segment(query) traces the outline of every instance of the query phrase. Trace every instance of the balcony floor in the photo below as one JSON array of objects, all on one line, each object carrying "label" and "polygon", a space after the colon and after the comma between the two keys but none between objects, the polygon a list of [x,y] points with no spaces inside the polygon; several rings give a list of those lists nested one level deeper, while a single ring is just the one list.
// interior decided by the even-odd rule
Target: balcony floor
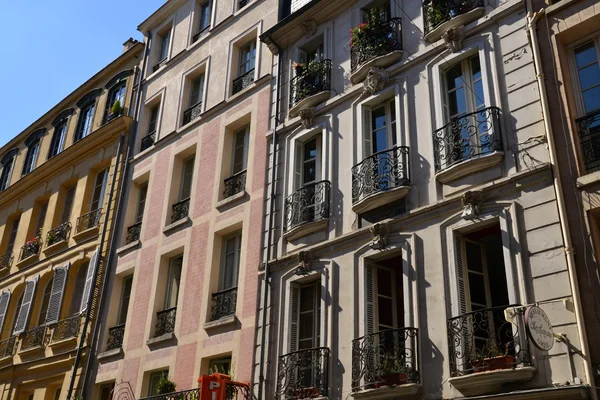
[{"label": "balcony floor", "polygon": [[374,58],[358,66],[355,71],[351,73],[350,81],[354,84],[359,83],[365,79],[369,71],[372,67],[385,68],[401,60],[403,54],[403,50],[396,50],[391,52]]},{"label": "balcony floor", "polygon": [[511,383],[524,382],[532,379],[536,372],[535,368],[530,366],[507,369],[502,369],[483,372],[474,373],[467,375],[449,378],[448,382],[458,390],[463,396],[473,396],[486,394],[495,392],[500,389],[503,385]]}]

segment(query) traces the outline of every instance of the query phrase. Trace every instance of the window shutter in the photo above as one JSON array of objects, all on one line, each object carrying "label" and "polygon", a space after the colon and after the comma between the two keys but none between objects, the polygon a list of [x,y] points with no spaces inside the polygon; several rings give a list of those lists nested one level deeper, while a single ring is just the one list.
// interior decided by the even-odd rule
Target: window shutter
[{"label": "window shutter", "polygon": [[371,264],[366,264],[365,275],[365,319],[365,335],[373,334],[375,330],[375,303],[374,272],[374,268]]},{"label": "window shutter", "polygon": [[365,108],[363,112],[363,149],[364,159],[372,155],[372,129],[371,112],[371,108]]},{"label": "window shutter", "polygon": [[295,190],[299,189],[302,185],[302,168],[303,160],[302,156],[303,144],[300,142],[296,142],[295,158],[294,177],[294,186]]},{"label": "window shutter", "polygon": [[289,346],[290,352],[295,352],[298,348],[298,341],[299,319],[299,313],[300,291],[297,286],[291,286],[291,296],[290,300],[291,304],[291,313],[290,336],[290,341]]},{"label": "window shutter", "polygon": [[20,310],[19,309],[17,320],[14,328],[13,335],[17,335],[25,331],[30,311],[34,296],[36,286],[39,276],[35,276],[31,281],[27,281]]},{"label": "window shutter", "polygon": [[468,306],[466,278],[466,270],[464,261],[463,256],[463,237],[459,234],[455,234],[454,237],[455,250],[457,283],[458,302],[459,307],[458,308],[460,315],[467,313]]},{"label": "window shutter", "polygon": [[93,288],[94,281],[96,276],[96,271],[99,260],[99,255],[97,249],[93,254],[90,261],[87,272],[86,279],[81,300],[79,312],[82,313],[86,311],[88,303],[88,300],[91,295]]},{"label": "window shutter", "polygon": [[58,322],[60,315],[60,311],[62,303],[65,285],[67,278],[70,263],[67,263],[65,266],[56,268],[54,272],[54,277],[47,311],[45,324],[48,325]]},{"label": "window shutter", "polygon": [[0,335],[3,329],[3,325],[6,318],[6,314],[7,312],[11,294],[12,293],[8,290],[4,290],[0,295]]}]

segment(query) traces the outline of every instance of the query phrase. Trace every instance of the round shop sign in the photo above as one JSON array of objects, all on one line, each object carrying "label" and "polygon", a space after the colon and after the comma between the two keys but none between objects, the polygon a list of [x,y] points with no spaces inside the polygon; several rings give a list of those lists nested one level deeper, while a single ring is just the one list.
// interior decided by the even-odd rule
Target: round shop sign
[{"label": "round shop sign", "polygon": [[525,322],[527,329],[528,335],[535,346],[544,351],[548,351],[553,348],[554,340],[554,334],[550,320],[545,312],[540,308],[536,306],[530,306],[525,313]]}]

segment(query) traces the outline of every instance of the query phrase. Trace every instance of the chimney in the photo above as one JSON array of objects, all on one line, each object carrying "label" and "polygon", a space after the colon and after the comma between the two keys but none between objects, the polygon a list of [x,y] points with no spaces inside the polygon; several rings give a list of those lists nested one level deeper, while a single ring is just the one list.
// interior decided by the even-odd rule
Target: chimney
[{"label": "chimney", "polygon": [[131,37],[124,43],[123,44],[123,53],[124,53],[134,46],[134,45],[138,43],[139,42]]}]

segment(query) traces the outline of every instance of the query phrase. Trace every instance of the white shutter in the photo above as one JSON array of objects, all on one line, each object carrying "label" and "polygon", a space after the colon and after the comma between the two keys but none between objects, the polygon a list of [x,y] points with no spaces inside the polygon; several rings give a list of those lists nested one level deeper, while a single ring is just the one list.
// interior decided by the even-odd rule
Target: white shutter
[{"label": "white shutter", "polygon": [[8,308],[9,303],[11,294],[10,290],[4,290],[0,295],[0,334],[2,333],[4,321],[5,321],[6,315]]},{"label": "white shutter", "polygon": [[375,294],[374,281],[375,267],[366,263],[365,272],[365,335],[373,334],[375,330]]},{"label": "white shutter", "polygon": [[365,107],[363,113],[363,149],[364,159],[372,155],[372,117],[370,108]]},{"label": "white shutter", "polygon": [[90,260],[87,271],[85,283],[81,300],[79,312],[82,313],[86,311],[88,303],[88,300],[91,295],[93,290],[93,286],[96,275],[96,271],[99,261],[99,257],[98,250],[95,250]]},{"label": "white shutter", "polygon": [[39,276],[35,276],[32,280],[26,282],[26,285],[21,306],[20,311],[19,309],[17,320],[13,331],[13,335],[17,335],[25,331],[31,308],[32,302],[33,304],[34,295]]},{"label": "white shutter", "polygon": [[466,274],[466,269],[463,257],[463,243],[464,241],[461,234],[455,234],[454,236],[456,267],[458,302],[458,308],[460,315],[467,313],[468,307],[467,289]]},{"label": "white shutter", "polygon": [[50,297],[47,310],[45,324],[48,325],[58,322],[60,315],[60,311],[64,294],[64,290],[70,265],[68,262],[65,266],[56,268],[54,272],[54,277],[52,285]]},{"label": "white shutter", "polygon": [[302,178],[303,156],[303,144],[297,140],[296,144],[295,155],[294,178],[294,188],[295,190],[299,189],[302,185]]},{"label": "white shutter", "polygon": [[295,352],[298,348],[299,315],[300,293],[300,289],[296,286],[292,286],[291,289],[290,306],[291,304],[290,332],[289,336],[290,340],[289,346],[290,352]]}]

